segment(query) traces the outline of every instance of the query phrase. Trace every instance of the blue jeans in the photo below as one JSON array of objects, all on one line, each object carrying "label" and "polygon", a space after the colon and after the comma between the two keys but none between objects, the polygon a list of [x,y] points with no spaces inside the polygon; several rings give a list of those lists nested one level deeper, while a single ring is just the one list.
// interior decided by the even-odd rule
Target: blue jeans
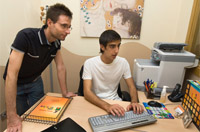
[{"label": "blue jeans", "polygon": [[17,97],[16,101],[17,113],[18,115],[22,115],[25,112],[41,98],[44,96],[43,82],[41,77],[38,78],[38,79],[30,83],[26,84],[21,84],[19,85],[18,83],[17,90]]}]

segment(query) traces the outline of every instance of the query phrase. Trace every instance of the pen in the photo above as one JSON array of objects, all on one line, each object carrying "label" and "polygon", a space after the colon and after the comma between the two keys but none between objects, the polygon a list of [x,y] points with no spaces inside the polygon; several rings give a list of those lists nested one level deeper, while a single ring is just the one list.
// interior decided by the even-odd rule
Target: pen
[{"label": "pen", "polygon": [[147,84],[144,80],[144,84],[147,92],[149,92],[149,90],[147,86]]}]

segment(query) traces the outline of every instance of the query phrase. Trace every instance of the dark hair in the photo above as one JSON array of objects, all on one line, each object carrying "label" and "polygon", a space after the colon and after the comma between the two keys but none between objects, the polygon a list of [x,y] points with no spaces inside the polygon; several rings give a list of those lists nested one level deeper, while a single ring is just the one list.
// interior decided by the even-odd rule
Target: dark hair
[{"label": "dark hair", "polygon": [[[107,44],[110,42],[116,41],[119,40],[121,41],[121,37],[120,36],[116,31],[112,30],[108,30],[104,31],[101,35],[99,39],[99,43],[102,45],[106,48]],[[100,53],[103,53],[102,49],[100,47]]]},{"label": "dark hair", "polygon": [[141,18],[138,13],[132,11],[128,9],[116,8],[115,10],[110,13],[113,15],[120,13],[120,14],[122,17],[122,23],[120,24],[124,25],[127,22],[131,23],[130,24],[129,31],[128,31],[130,36],[134,36],[135,35],[140,36],[141,26]]},{"label": "dark hair", "polygon": [[50,19],[54,22],[52,23],[56,23],[60,15],[64,15],[69,17],[71,20],[72,18],[73,13],[63,4],[57,3],[57,4],[50,6],[48,10],[47,9],[46,20],[46,26],[47,24],[47,20]]}]

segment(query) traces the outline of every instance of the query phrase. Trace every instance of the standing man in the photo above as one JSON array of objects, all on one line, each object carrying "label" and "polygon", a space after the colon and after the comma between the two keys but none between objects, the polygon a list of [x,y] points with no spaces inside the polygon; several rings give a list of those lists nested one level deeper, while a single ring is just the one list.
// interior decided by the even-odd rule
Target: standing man
[{"label": "standing man", "polygon": [[131,102],[127,107],[128,112],[132,108],[135,113],[142,113],[144,109],[143,109],[142,105],[138,104],[137,99],[138,98],[136,88],[135,88],[133,80],[131,76],[130,67],[126,59],[117,56],[118,54],[121,43],[121,38],[119,34],[113,30],[105,30],[101,35],[99,39],[101,55],[88,59],[84,64],[84,70],[82,78],[83,78],[84,82],[84,97],[90,102],[94,104],[115,116],[115,115],[122,116],[126,113],[123,107],[117,104],[110,104],[101,99],[122,100],[118,95],[117,92],[118,86],[121,79],[123,77],[128,85],[131,98]]},{"label": "standing man", "polygon": [[66,82],[66,70],[62,58],[60,49],[61,45],[60,41],[64,41],[66,36],[70,34],[71,28],[72,13],[65,5],[61,4],[55,4],[48,9],[46,16],[46,24],[41,28],[27,28],[19,31],[11,47],[11,51],[4,75],[5,83],[5,92],[7,115],[7,132],[22,132],[22,120],[19,116],[21,115],[42,97],[44,96],[43,83],[41,78],[41,74],[54,58],[56,66],[58,78],[63,97],[74,96],[76,95],[72,92],[68,92]]}]

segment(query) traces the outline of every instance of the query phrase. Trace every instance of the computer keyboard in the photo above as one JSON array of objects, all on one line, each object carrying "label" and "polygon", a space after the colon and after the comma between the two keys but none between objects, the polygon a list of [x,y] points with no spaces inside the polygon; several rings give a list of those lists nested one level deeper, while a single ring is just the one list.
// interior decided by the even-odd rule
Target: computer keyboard
[{"label": "computer keyboard", "polygon": [[134,114],[133,111],[127,111],[129,112],[125,112],[125,116],[119,116],[121,117],[110,115],[112,114],[103,115],[92,117],[91,117],[88,119],[92,129],[95,132],[107,132],[120,130],[129,128],[134,127],[145,125],[149,124],[154,123],[158,120],[151,115],[150,115],[146,112],[145,111],[141,114]]}]

